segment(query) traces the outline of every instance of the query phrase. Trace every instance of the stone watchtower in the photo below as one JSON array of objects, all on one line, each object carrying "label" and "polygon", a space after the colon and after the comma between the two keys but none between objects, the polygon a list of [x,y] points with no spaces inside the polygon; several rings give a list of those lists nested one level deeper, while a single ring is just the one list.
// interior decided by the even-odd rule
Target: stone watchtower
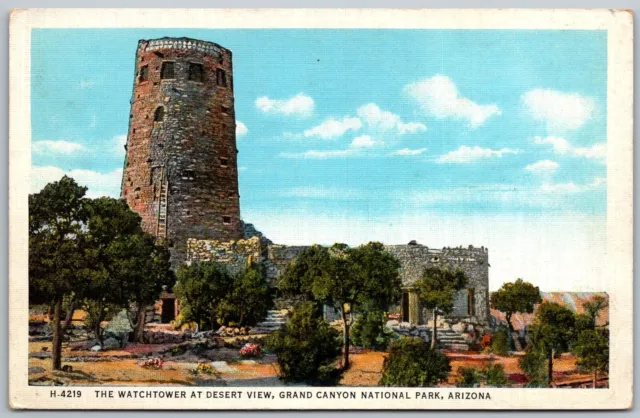
[{"label": "stone watchtower", "polygon": [[182,261],[186,253],[186,242],[188,238],[231,240],[243,238],[243,228],[240,216],[232,64],[232,52],[214,43],[185,38],[162,38],[153,40],[139,40],[135,63],[135,75],[121,191],[121,195],[142,218],[142,228],[168,244],[171,251],[173,264]]}]

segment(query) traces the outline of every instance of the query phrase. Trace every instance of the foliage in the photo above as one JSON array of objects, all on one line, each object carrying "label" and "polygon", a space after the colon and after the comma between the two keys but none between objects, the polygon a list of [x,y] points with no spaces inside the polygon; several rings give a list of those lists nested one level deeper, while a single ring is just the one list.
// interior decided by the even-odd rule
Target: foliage
[{"label": "foliage", "polygon": [[489,333],[487,333],[482,336],[480,343],[483,349],[486,349],[491,347],[492,345],[493,338],[491,334]]},{"label": "foliage", "polygon": [[260,345],[251,343],[246,343],[240,350],[240,356],[244,358],[253,358],[258,357],[262,354],[261,347]]},{"label": "foliage", "polygon": [[496,354],[503,356],[508,354],[509,350],[509,331],[504,328],[499,328],[493,335],[491,340],[491,351]]},{"label": "foliage", "polygon": [[524,356],[519,361],[519,366],[529,380],[528,387],[545,387],[548,385],[547,366],[547,359],[545,353],[532,344],[529,344]]},{"label": "foliage", "polygon": [[149,358],[139,363],[140,366],[144,368],[156,370],[162,369],[162,367],[164,363],[161,358]]},{"label": "foliage", "polygon": [[574,313],[569,309],[556,303],[551,303],[545,302],[540,304],[536,312],[534,323],[530,328],[534,350],[540,350],[546,355],[548,363],[548,373],[547,371],[548,384],[551,385],[553,378],[553,358],[558,355],[569,350],[569,348],[576,337],[576,321]]},{"label": "foliage", "polygon": [[592,328],[595,328],[597,319],[600,312],[608,306],[608,300],[604,296],[596,295],[590,300],[584,303],[583,306],[585,313],[591,320]]},{"label": "foliage", "polygon": [[439,312],[448,313],[452,312],[455,294],[466,286],[468,279],[464,272],[460,270],[453,271],[447,268],[439,267],[427,267],[423,273],[423,275],[416,285],[420,300],[425,307],[432,310],[433,314],[433,325],[431,345],[432,350],[436,347],[437,339],[437,316]]},{"label": "foliage", "polygon": [[590,329],[581,331],[578,337],[574,349],[575,354],[579,357],[578,362],[580,368],[594,375],[594,388],[596,382],[598,373],[608,371],[609,363],[609,333],[607,329]]},{"label": "foliage", "polygon": [[211,261],[206,262],[193,263],[189,266],[185,265],[180,266],[176,274],[178,279],[174,291],[181,304],[181,313],[187,322],[193,321],[201,328],[205,322],[210,328],[214,328],[221,313],[222,303],[231,291],[233,284],[233,279],[225,267],[218,263]]},{"label": "foliage", "polygon": [[511,348],[513,348],[513,343],[511,337],[514,330],[511,320],[513,313],[533,313],[536,304],[542,301],[539,288],[518,278],[514,283],[504,283],[498,291],[492,293],[490,298],[491,307],[505,313],[507,324],[509,329],[508,340]]},{"label": "foliage", "polygon": [[393,333],[385,329],[386,315],[380,311],[372,310],[361,315],[356,321],[351,331],[351,335],[353,344],[361,347],[385,350],[388,346],[390,341],[393,337]]},{"label": "foliage", "polygon": [[509,382],[505,373],[503,365],[499,363],[492,363],[487,366],[484,372],[484,378],[487,386],[496,387],[502,387],[507,386]]},{"label": "foliage", "polygon": [[[52,366],[54,370],[61,370],[62,335],[65,331],[61,323],[63,312],[63,301],[67,301],[71,298],[77,300],[83,297],[88,285],[86,270],[89,266],[84,255],[86,233],[83,228],[88,218],[86,191],[86,187],[80,187],[72,178],[65,176],[59,181],[47,184],[39,193],[29,195],[29,304],[46,304],[52,308],[53,313],[52,324],[53,332],[52,355]],[[68,312],[72,315],[72,310]]]},{"label": "foliage", "polygon": [[385,251],[382,243],[372,242],[359,247],[351,248],[344,244],[335,244],[329,249],[318,246],[312,246],[305,250],[288,266],[278,282],[278,287],[283,294],[293,295],[297,294],[308,300],[313,300],[318,304],[324,304],[337,307],[341,311],[343,326],[343,366],[348,368],[349,360],[350,328],[354,320],[354,313],[365,307],[372,307],[381,311],[387,310],[391,304],[397,301],[400,295],[401,283],[398,271],[400,264],[392,255]]},{"label": "foliage", "polygon": [[426,387],[434,386],[446,380],[451,369],[448,358],[438,350],[432,350],[423,339],[415,337],[405,337],[392,343],[388,357],[384,360],[380,385],[385,386]]},{"label": "foliage", "polygon": [[208,363],[204,362],[199,362],[197,368],[192,372],[196,375],[203,374],[207,375],[211,375],[215,374],[215,371],[213,367]]},{"label": "foliage", "polygon": [[482,376],[480,371],[474,367],[461,367],[457,370],[458,376],[458,380],[456,384],[457,387],[464,387],[471,388],[480,386]]},{"label": "foliage", "polygon": [[340,351],[340,345],[338,339],[339,333],[324,320],[317,305],[311,302],[305,302],[297,305],[294,309],[293,314],[282,328],[269,336],[266,341],[267,349],[276,355],[279,368],[279,376],[286,382],[304,382],[313,384],[322,383],[327,384],[337,379],[337,372],[333,364]]},{"label": "foliage", "polygon": [[273,306],[273,302],[267,281],[261,265],[253,263],[247,267],[234,278],[232,287],[229,289],[229,293],[223,300],[220,307],[220,313],[222,322],[228,326],[232,321],[238,326],[251,326],[257,324],[265,318],[269,309]]}]

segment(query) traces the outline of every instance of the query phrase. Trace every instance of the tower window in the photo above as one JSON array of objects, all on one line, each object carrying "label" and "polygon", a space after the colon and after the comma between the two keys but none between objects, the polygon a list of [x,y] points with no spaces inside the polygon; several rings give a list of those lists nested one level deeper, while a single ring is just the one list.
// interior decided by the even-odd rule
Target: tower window
[{"label": "tower window", "polygon": [[228,158],[224,157],[220,157],[220,166],[223,167],[227,167],[228,163]]},{"label": "tower window", "polygon": [[164,107],[162,106],[160,106],[155,110],[154,115],[154,121],[157,122],[162,122],[164,118],[164,112],[165,114]]},{"label": "tower window", "polygon": [[228,197],[233,197],[235,194],[233,190],[228,190],[227,193],[228,193]]},{"label": "tower window", "polygon": [[186,169],[182,171],[182,179],[187,178],[192,180],[195,176],[195,171],[191,169]]},{"label": "tower window", "polygon": [[175,77],[175,62],[166,61],[168,62],[162,62],[161,73],[161,79],[174,79]]},{"label": "tower window", "polygon": [[148,65],[147,65],[140,67],[139,78],[139,82],[143,82],[148,80]]},{"label": "tower window", "polygon": [[218,86],[227,87],[226,72],[222,69],[217,68],[219,69],[216,69],[216,82]]},{"label": "tower window", "polygon": [[228,114],[229,108],[229,107],[225,105],[221,105],[221,112],[226,114],[227,112]]},{"label": "tower window", "polygon": [[231,217],[229,216],[224,216],[222,217],[223,219],[223,224],[227,225],[231,224]]},{"label": "tower window", "polygon": [[189,70],[188,79],[192,81],[201,82],[205,81],[204,80],[204,68],[202,64],[198,63],[189,63]]},{"label": "tower window", "polygon": [[468,315],[474,316],[475,314],[475,289],[470,287],[467,291],[467,303]]}]

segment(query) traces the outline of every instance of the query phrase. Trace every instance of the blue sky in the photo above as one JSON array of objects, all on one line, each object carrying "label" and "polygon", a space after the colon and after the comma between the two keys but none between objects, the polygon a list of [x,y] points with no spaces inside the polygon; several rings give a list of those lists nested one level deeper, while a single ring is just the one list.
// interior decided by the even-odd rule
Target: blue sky
[{"label": "blue sky", "polygon": [[[345,241],[353,245],[373,239],[402,243],[409,236],[431,246],[494,245],[506,261],[497,268],[499,281],[520,277],[514,251],[529,252],[543,247],[552,254],[570,250],[567,259],[592,259],[603,233],[606,216],[606,31],[353,30],[239,30],[39,29],[32,32],[32,193],[67,172],[89,187],[91,195],[118,195],[133,78],[136,40],[168,36],[186,36],[216,42],[233,51],[240,176],[241,210],[244,218],[279,243],[297,243]],[[569,270],[569,261],[549,261],[554,267],[542,278],[539,263],[522,269],[539,282],[558,284],[553,272]],[[572,274],[591,277],[590,286],[599,291],[604,285],[595,266]],[[514,241],[528,240],[521,250],[511,248]]]}]

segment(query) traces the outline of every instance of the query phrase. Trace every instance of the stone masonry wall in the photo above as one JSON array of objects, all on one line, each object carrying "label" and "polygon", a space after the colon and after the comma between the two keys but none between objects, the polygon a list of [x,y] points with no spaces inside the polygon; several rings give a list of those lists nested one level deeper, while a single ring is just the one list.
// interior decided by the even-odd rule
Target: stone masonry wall
[{"label": "stone masonry wall", "polygon": [[240,217],[235,129],[232,56],[230,51],[214,43],[182,38],[163,38],[139,41],[136,55],[134,83],[121,194],[132,209],[141,215],[143,227],[146,231],[166,240],[172,253],[172,262],[176,265],[185,259],[187,238],[231,240],[243,238],[243,225]]}]

